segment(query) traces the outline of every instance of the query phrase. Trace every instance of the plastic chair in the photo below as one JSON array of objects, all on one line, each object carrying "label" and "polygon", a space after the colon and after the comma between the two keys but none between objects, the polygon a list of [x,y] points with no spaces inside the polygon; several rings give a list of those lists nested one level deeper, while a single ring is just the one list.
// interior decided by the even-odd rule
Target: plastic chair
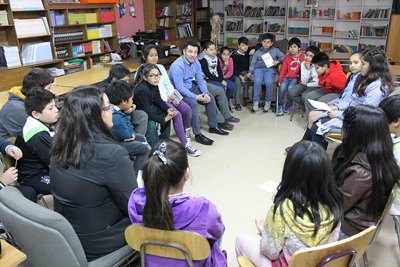
[{"label": "plastic chair", "polygon": [[207,240],[202,236],[196,233],[192,232],[178,230],[176,231],[170,231],[148,228],[138,225],[130,225],[125,231],[125,237],[128,244],[131,247],[135,250],[140,251],[141,262],[141,266],[146,266],[145,259],[146,254],[162,257],[185,260],[190,267],[194,266],[193,261],[206,259],[210,254],[210,246]]},{"label": "plastic chair", "polygon": [[[363,231],[346,239],[331,243],[315,247],[298,250],[292,256],[289,267],[323,267],[321,266],[330,267],[348,267],[353,266],[354,262],[360,258],[361,258],[373,237],[376,230],[376,226],[371,226]],[[246,257],[241,256],[237,259],[241,267],[254,267],[255,265],[249,261]]]},{"label": "plastic chair", "polygon": [[130,260],[134,253],[131,248],[127,245],[109,254],[90,262],[87,261],[82,245],[70,223],[60,214],[36,204],[23,196],[18,189],[11,187],[5,187],[0,192],[0,217],[3,225],[7,232],[11,237],[14,244],[22,250],[27,256],[27,260],[19,266],[62,267],[69,267],[74,266],[79,267],[96,266],[117,266]]}]

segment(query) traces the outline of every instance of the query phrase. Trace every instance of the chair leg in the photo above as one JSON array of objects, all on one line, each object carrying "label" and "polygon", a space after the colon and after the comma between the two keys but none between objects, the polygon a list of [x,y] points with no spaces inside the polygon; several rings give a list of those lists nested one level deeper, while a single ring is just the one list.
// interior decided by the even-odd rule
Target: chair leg
[{"label": "chair leg", "polygon": [[400,249],[400,216],[393,216],[393,219],[395,224],[395,228],[398,240],[399,251]]},{"label": "chair leg", "polygon": [[290,121],[292,121],[294,116],[294,114],[296,110],[296,105],[298,104],[294,103],[293,102],[291,109]]},{"label": "chair leg", "polygon": [[368,267],[369,266],[368,261],[367,252],[365,252],[363,256],[363,263],[364,267]]},{"label": "chair leg", "polygon": [[47,203],[44,198],[44,195],[42,194],[38,194],[37,199],[37,203],[41,202],[46,208],[50,208],[49,207]]}]

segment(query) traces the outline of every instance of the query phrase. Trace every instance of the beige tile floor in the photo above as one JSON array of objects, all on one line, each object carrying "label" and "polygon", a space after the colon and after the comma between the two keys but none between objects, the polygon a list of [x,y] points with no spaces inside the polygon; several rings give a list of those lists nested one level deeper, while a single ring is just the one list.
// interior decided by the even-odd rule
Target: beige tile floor
[{"label": "beige tile floor", "polygon": [[[255,218],[264,218],[272,202],[272,194],[257,187],[268,181],[274,181],[279,182],[285,157],[284,148],[299,140],[302,136],[305,123],[301,116],[296,114],[293,121],[289,122],[289,116],[277,117],[271,112],[267,113],[259,112],[255,114],[251,114],[248,109],[233,113],[242,120],[228,136],[220,136],[207,133],[208,126],[204,124],[203,133],[207,136],[215,140],[214,145],[209,147],[193,142],[193,146],[202,150],[202,155],[197,158],[190,158],[191,178],[187,184],[185,190],[191,192],[203,195],[216,204],[222,216],[226,229],[223,239],[223,248],[227,250],[229,266],[238,266],[235,255],[234,246],[235,237],[241,233],[252,235],[256,234],[254,222]],[[391,217],[387,217],[377,242],[368,252],[370,267],[387,266],[400,266],[399,248],[397,242],[393,221]],[[202,122],[206,120],[202,113]]]}]

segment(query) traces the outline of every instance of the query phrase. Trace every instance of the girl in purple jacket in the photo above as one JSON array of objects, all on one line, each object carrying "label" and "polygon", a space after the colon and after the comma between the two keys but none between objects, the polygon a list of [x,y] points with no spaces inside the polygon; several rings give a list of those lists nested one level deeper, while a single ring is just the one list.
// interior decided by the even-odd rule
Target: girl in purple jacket
[{"label": "girl in purple jacket", "polygon": [[[183,230],[195,232],[201,235],[209,241],[211,253],[207,259],[200,261],[195,261],[193,266],[226,266],[226,258],[222,253],[218,243],[222,236],[224,229],[221,217],[215,205],[205,198],[200,196],[195,196],[189,193],[184,192],[184,186],[189,177],[189,171],[188,158],[184,146],[172,140],[164,140],[155,145],[155,151],[143,167],[143,176],[144,188],[139,188],[133,191],[130,197],[128,205],[128,210],[129,216],[133,224],[140,224],[146,227],[164,230]],[[148,255],[146,261],[146,266],[188,266],[184,260],[178,260]]]}]

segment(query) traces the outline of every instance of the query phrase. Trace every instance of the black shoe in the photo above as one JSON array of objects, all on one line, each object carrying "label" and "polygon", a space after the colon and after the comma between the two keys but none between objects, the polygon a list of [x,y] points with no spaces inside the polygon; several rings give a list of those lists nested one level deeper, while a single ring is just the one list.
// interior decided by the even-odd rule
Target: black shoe
[{"label": "black shoe", "polygon": [[230,131],[234,129],[234,125],[228,122],[223,122],[225,123],[218,123],[218,127],[221,129]]},{"label": "black shoe", "polygon": [[223,130],[218,127],[214,127],[216,128],[209,128],[209,132],[212,133],[220,135],[229,135],[229,132],[227,132]]},{"label": "black shoe", "polygon": [[240,119],[233,116],[232,116],[227,119],[225,119],[225,122],[232,123],[236,123],[240,122]]},{"label": "black shoe", "polygon": [[241,111],[242,109],[241,105],[240,104],[236,104],[235,107],[236,112],[237,111]]},{"label": "black shoe", "polygon": [[249,103],[251,102],[249,98],[248,97],[244,97],[243,100],[243,105],[245,106]]},{"label": "black shoe", "polygon": [[196,142],[197,142],[204,145],[212,145],[214,141],[213,140],[208,138],[202,134],[197,134],[199,135],[195,135],[195,138]]}]

